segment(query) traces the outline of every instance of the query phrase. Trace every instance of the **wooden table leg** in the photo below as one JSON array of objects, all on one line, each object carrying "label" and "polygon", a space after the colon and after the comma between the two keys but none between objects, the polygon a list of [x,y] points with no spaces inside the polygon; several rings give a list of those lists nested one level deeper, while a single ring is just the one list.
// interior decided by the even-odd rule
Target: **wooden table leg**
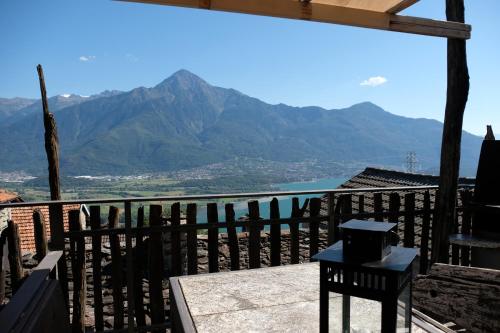
[{"label": "wooden table leg", "polygon": [[328,333],[329,329],[329,297],[327,267],[324,263],[320,263],[320,333]]},{"label": "wooden table leg", "polygon": [[342,298],[342,332],[345,333],[350,333],[350,296],[348,295],[343,295]]}]

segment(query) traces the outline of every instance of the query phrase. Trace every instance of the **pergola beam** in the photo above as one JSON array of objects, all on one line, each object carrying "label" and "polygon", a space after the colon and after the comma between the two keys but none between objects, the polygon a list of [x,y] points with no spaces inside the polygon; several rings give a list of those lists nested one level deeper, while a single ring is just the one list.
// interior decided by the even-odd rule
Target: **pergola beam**
[{"label": "pergola beam", "polygon": [[391,31],[458,39],[470,39],[471,25],[454,22],[433,20],[415,17],[395,15],[393,13],[414,3],[414,0],[405,1],[392,8],[387,13],[332,4],[330,0],[313,0],[309,1],[287,0],[118,0],[120,1],[135,2],[193,8],[276,17],[321,22]]}]

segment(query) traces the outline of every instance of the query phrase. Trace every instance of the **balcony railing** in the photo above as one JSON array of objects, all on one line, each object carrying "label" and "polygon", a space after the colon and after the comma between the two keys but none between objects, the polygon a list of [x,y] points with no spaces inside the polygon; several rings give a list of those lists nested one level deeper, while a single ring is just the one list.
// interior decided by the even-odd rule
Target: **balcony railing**
[{"label": "balcony railing", "polygon": [[[72,317],[72,326],[91,326],[97,331],[121,331],[125,329],[162,331],[169,326],[168,277],[226,270],[248,269],[309,261],[314,254],[339,239],[338,225],[352,218],[396,222],[401,246],[420,248],[419,273],[427,272],[431,255],[433,203],[437,186],[418,186],[413,187],[369,188],[202,195],[50,201],[46,202],[26,202],[0,205],[0,209],[24,207],[52,206],[52,212],[66,205],[83,204],[90,205],[90,217],[85,221],[79,211],[70,211],[68,224],[63,235],[66,244],[63,270],[59,269],[59,277]],[[455,230],[470,234],[470,214],[462,209],[462,199],[459,203]],[[451,263],[468,265],[469,255],[468,249],[453,246],[450,253]],[[238,200],[241,206],[241,199],[247,199],[247,216],[240,219],[236,217],[234,203],[219,203]],[[278,198],[291,201],[291,211],[281,212]],[[471,188],[461,187],[460,196],[465,203],[470,196]],[[200,207],[206,208],[206,222],[197,220]],[[109,205],[108,223],[103,224],[101,214]],[[261,208],[268,208],[270,214],[261,214]],[[123,211],[124,223],[120,223],[120,207]],[[298,196],[310,196],[301,203]]]}]

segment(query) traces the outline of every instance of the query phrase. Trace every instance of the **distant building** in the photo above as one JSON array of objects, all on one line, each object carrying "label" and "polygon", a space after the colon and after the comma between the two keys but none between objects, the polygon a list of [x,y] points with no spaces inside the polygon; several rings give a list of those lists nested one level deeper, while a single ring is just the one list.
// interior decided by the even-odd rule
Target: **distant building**
[{"label": "distant building", "polygon": [[[424,186],[435,186],[439,185],[439,176],[404,172],[377,168],[368,167],[365,170],[343,183],[337,188],[344,189],[380,188],[401,187]],[[374,202],[373,198],[374,192],[367,192],[365,193],[358,193],[363,195],[363,207],[365,212],[374,212]],[[423,209],[424,197],[424,191],[410,191],[415,193],[415,209]],[[419,244],[421,233],[421,216],[415,216],[415,225],[416,243]],[[359,194],[352,195],[352,207],[353,213],[359,213]],[[474,185],[476,180],[472,178],[459,178],[459,185]],[[389,195],[385,194],[382,197],[384,210],[389,210]],[[430,195],[431,207],[434,207],[436,196],[436,189],[429,190]],[[327,200],[326,196],[322,198],[322,210],[321,214],[327,214]],[[394,191],[400,194],[401,206],[403,210],[404,200],[404,196],[408,191]]]},{"label": "distant building", "polygon": [[[0,189],[0,204],[7,203],[22,202],[22,199],[15,193],[10,192]],[[0,209],[0,235],[7,227],[7,221],[12,218],[11,217],[11,209]]]}]

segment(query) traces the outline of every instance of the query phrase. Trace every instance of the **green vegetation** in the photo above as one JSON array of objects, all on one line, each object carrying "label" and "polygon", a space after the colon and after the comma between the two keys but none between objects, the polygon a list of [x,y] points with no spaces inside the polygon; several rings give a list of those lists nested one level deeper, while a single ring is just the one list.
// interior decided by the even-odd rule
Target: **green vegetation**
[{"label": "green vegetation", "polygon": [[[247,176],[228,176],[212,179],[178,181],[161,176],[137,179],[90,179],[67,177],[61,178],[62,195],[63,199],[86,199],[109,198],[144,197],[167,196],[190,194],[229,193],[242,192],[265,191],[272,189],[272,184],[282,182],[284,178],[255,174],[251,174]],[[0,187],[18,193],[26,201],[32,201],[49,200],[49,191],[47,179],[41,177],[21,183],[0,182]]]}]

